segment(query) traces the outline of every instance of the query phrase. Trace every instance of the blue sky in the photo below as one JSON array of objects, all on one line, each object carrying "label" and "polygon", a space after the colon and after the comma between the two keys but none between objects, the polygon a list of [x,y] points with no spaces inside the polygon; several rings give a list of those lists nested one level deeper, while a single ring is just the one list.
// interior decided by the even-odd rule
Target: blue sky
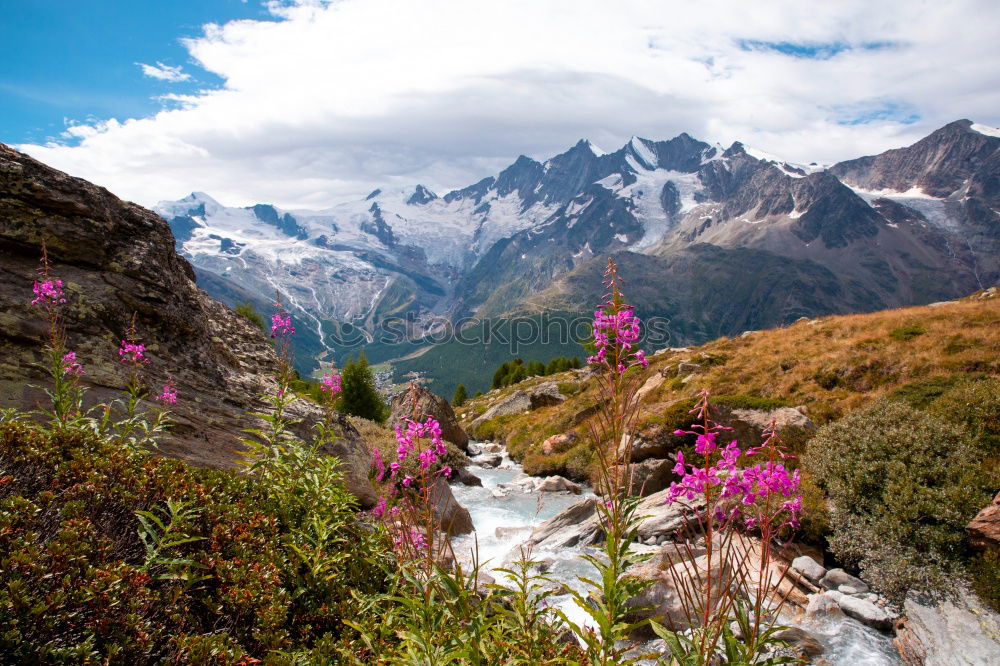
[{"label": "blue sky", "polygon": [[203,190],[228,206],[270,202],[286,208],[324,208],[380,188],[425,184],[438,192],[468,185],[507,166],[521,153],[543,160],[586,138],[611,151],[634,135],[662,140],[683,133],[729,146],[734,140],[794,162],[826,164],[909,144],[957,118],[1000,126],[1000,4],[993,0],[842,0],[820,3],[785,0],[751,3],[728,0],[411,0],[133,0],[129,2],[8,0],[0,21],[0,140],[60,169],[102,185],[122,197],[147,205]]},{"label": "blue sky", "polygon": [[240,0],[138,0],[111,2],[104,0],[12,0],[4,3],[2,23],[6,26],[0,47],[0,141],[7,143],[37,143],[58,135],[66,129],[66,122],[113,117],[139,117],[153,114],[162,107],[155,98],[166,93],[193,92],[199,88],[220,86],[222,79],[202,70],[185,82],[171,83],[145,76],[137,63],[187,65],[189,56],[179,39],[201,36],[203,24],[241,19],[269,20],[269,13],[258,3],[245,3]]}]

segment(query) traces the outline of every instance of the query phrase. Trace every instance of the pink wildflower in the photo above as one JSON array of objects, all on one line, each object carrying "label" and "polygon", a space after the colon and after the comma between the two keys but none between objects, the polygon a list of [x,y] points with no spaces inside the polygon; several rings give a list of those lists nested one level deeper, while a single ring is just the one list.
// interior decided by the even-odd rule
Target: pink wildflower
[{"label": "pink wildflower", "polygon": [[335,373],[325,373],[320,380],[320,388],[321,392],[325,393],[329,392],[330,396],[332,397],[341,392],[341,377]]},{"label": "pink wildflower", "polygon": [[126,340],[122,340],[119,351],[119,360],[124,363],[141,364],[150,363],[144,356],[146,348],[143,344],[132,343]]},{"label": "pink wildflower", "polygon": [[283,316],[279,313],[274,313],[271,319],[271,338],[276,338],[290,336],[295,334],[295,329],[292,324],[291,316]]},{"label": "pink wildflower", "polygon": [[76,356],[75,352],[68,352],[63,356],[62,361],[63,372],[65,375],[78,376],[86,374],[83,369],[82,365],[76,361]]},{"label": "pink wildflower", "polygon": [[51,309],[66,302],[63,291],[63,284],[61,280],[57,279],[54,280],[46,279],[42,282],[35,282],[33,288],[35,298],[31,301],[31,305],[36,306],[40,306],[46,309]]},{"label": "pink wildflower", "polygon": [[177,393],[173,386],[169,382],[163,386],[162,393],[155,399],[164,406],[177,404]]}]

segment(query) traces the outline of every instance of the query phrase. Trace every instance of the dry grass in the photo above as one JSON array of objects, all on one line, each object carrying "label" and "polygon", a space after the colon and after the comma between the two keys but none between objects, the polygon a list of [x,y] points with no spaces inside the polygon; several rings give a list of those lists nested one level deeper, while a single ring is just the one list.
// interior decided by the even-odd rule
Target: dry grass
[{"label": "dry grass", "polygon": [[[706,388],[716,395],[742,395],[778,399],[788,405],[799,406],[816,422],[823,424],[878,397],[915,384],[961,376],[1000,375],[1000,297],[982,301],[972,298],[942,305],[891,310],[862,315],[830,317],[732,339],[723,338],[682,352],[669,351],[653,356],[643,379],[662,373],[666,380],[643,398],[639,425],[656,422],[669,406]],[[573,430],[584,436],[587,430],[585,412],[598,401],[593,381],[581,380],[585,373],[578,371],[529,380],[469,401],[461,410],[466,427],[500,397],[542,381],[577,382],[581,391],[560,405],[493,420],[484,430],[507,444],[513,457],[521,459],[528,473],[558,473],[585,479],[590,460],[585,443],[559,456],[542,456],[539,446],[548,436]],[[683,360],[702,364],[696,371],[678,372],[678,366]]]}]

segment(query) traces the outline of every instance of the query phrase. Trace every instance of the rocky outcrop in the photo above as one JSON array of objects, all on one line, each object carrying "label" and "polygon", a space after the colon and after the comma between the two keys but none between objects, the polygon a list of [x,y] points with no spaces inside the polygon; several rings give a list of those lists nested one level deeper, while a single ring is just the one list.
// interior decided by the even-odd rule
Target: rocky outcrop
[{"label": "rocky outcrop", "polygon": [[979,549],[1000,548],[1000,493],[998,493],[990,505],[986,507],[976,515],[966,528],[969,536],[970,545]]},{"label": "rocky outcrop", "polygon": [[674,461],[667,459],[650,458],[638,463],[631,464],[629,471],[631,483],[629,493],[643,497],[657,493],[669,487],[671,481],[677,478],[673,473]]},{"label": "rocky outcrop", "polygon": [[989,666],[1000,663],[1000,616],[986,608],[970,595],[963,593],[957,599],[940,602],[932,602],[908,597],[904,605],[905,619],[897,625],[894,644],[905,662],[910,666]]},{"label": "rocky outcrop", "polygon": [[470,431],[475,434],[479,426],[492,418],[529,411],[543,407],[556,405],[564,402],[567,398],[559,392],[557,384],[553,382],[546,382],[522,390],[518,390],[502,399],[473,421],[470,426]]},{"label": "rocky outcrop", "polygon": [[[160,387],[169,377],[177,388],[178,402],[171,410],[174,423],[159,451],[199,465],[229,466],[238,458],[243,429],[259,425],[246,414],[267,409],[259,394],[274,389],[277,360],[270,342],[255,326],[197,288],[191,266],[175,252],[174,239],[166,222],[151,211],[120,200],[104,189],[55,170],[0,144],[0,407],[34,408],[45,400],[43,394],[29,385],[45,385],[45,379],[33,365],[41,360],[42,319],[29,303],[43,240],[47,248],[53,274],[63,280],[67,297],[64,314],[68,344],[84,365],[88,405],[118,398],[127,378],[115,351],[133,320],[150,362],[145,371],[150,385]],[[374,503],[374,493],[367,479],[369,453],[359,434],[344,418],[337,418],[341,438],[328,452],[344,460],[347,485],[365,505]],[[299,420],[294,432],[306,438],[320,415],[316,405],[297,400],[289,415]]]},{"label": "rocky outcrop", "polygon": [[782,407],[771,410],[745,409],[732,409],[719,406],[714,417],[722,424],[733,429],[727,436],[737,440],[744,446],[756,446],[762,439],[763,432],[773,420],[777,427],[779,436],[786,440],[811,434],[817,429],[815,423],[796,408]]},{"label": "rocky outcrop", "polygon": [[392,397],[390,405],[391,411],[389,423],[399,423],[405,418],[411,418],[414,414],[432,417],[440,423],[443,439],[454,444],[463,450],[467,450],[469,437],[459,424],[454,411],[448,401],[433,393],[425,387],[413,383],[408,389]]}]

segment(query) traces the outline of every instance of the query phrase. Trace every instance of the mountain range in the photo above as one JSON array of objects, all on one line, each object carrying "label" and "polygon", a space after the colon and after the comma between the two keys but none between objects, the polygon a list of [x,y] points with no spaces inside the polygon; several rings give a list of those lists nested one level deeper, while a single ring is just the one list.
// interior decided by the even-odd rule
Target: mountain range
[{"label": "mountain range", "polygon": [[[307,372],[330,353],[347,351],[341,322],[371,349],[378,347],[377,331],[393,318],[404,318],[414,339],[466,317],[503,317],[544,312],[586,313],[601,297],[600,273],[609,255],[617,257],[640,314],[668,317],[673,341],[681,345],[826,314],[858,312],[951,299],[1000,281],[1000,130],[959,119],[912,145],[828,166],[792,163],[737,143],[725,148],[683,134],[663,142],[634,137],[615,152],[604,152],[585,139],[544,163],[522,155],[497,175],[440,196],[422,185],[400,190],[376,190],[363,199],[316,211],[283,210],[266,203],[243,208],[225,207],[203,192],[155,207],[172,227],[179,252],[192,262],[201,286],[223,302],[249,301],[265,309],[277,295],[301,324],[300,367]],[[392,351],[379,347],[375,353],[385,359],[425,349],[416,341]]]}]

